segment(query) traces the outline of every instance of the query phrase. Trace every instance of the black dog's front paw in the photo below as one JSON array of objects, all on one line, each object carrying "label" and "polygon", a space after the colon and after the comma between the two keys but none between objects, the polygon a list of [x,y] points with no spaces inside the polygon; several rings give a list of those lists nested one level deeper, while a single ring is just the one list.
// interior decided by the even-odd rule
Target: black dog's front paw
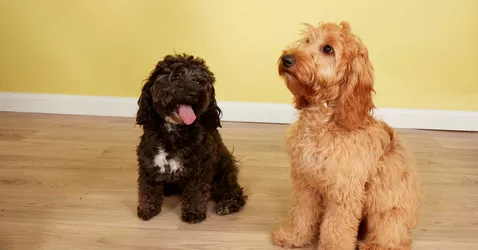
[{"label": "black dog's front paw", "polygon": [[185,222],[193,224],[201,222],[206,219],[206,213],[204,213],[198,212],[200,213],[183,212],[182,215],[182,220]]},{"label": "black dog's front paw", "polygon": [[142,219],[142,220],[147,221],[151,219],[160,213],[161,209],[160,208],[154,209],[148,209],[142,208],[139,206],[138,205],[137,212],[137,216]]}]

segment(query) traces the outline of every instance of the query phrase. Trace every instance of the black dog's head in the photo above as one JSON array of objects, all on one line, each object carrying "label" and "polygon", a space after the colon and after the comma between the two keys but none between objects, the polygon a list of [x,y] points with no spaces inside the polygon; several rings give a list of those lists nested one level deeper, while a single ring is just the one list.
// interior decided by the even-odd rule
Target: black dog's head
[{"label": "black dog's head", "polygon": [[139,108],[137,114],[136,123],[145,127],[154,127],[159,124],[165,122],[176,125],[189,125],[199,123],[209,130],[213,130],[220,126],[220,119],[221,111],[216,102],[214,85],[215,81],[214,74],[211,72],[203,59],[184,54],[182,55],[168,55],[158,62],[155,68],[150,75],[142,90],[141,95],[138,101]]}]

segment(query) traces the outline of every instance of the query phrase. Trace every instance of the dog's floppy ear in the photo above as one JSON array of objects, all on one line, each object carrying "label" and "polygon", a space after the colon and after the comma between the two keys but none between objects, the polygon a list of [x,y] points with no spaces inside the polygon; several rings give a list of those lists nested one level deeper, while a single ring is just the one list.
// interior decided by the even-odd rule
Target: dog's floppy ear
[{"label": "dog's floppy ear", "polygon": [[214,73],[211,71],[202,58],[197,58],[193,61],[199,66],[201,70],[205,72],[207,80],[211,85],[208,87],[210,96],[209,97],[209,105],[204,113],[200,117],[199,121],[201,125],[209,131],[217,130],[217,128],[221,126],[220,122],[222,113],[221,109],[218,107],[215,95],[215,89],[214,85],[216,80]]},{"label": "dog's floppy ear", "polygon": [[152,119],[152,114],[154,111],[153,107],[152,102],[151,90],[152,82],[148,80],[145,84],[142,89],[142,91],[137,103],[138,103],[138,109],[136,117],[136,124],[143,126],[146,124],[150,123]]},{"label": "dog's floppy ear", "polygon": [[151,89],[157,76],[159,75],[162,63],[161,60],[153,70],[150,74],[149,78],[144,85],[140,96],[138,100],[138,109],[136,117],[136,124],[143,126],[152,125],[152,122],[156,119],[158,119],[157,114],[154,108],[153,103]]},{"label": "dog's floppy ear", "polygon": [[342,80],[342,85],[338,108],[340,112],[336,112],[339,114],[338,120],[344,128],[351,128],[360,126],[364,119],[375,107],[372,99],[372,95],[375,91],[373,86],[374,82],[373,73],[374,69],[369,59],[367,49],[353,36],[349,35],[347,43],[351,44],[346,48],[355,48],[345,52],[341,59],[342,63],[338,67]]},{"label": "dog's floppy ear", "polygon": [[210,103],[206,111],[201,115],[200,122],[207,130],[211,131],[215,130],[219,127],[221,127],[220,121],[222,113],[221,109],[217,106],[217,103],[215,97],[215,91],[213,86],[211,89]]}]

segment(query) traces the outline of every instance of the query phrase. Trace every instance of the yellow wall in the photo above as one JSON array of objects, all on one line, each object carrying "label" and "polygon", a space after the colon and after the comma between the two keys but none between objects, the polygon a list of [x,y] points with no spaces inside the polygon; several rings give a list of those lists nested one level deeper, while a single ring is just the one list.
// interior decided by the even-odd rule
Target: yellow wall
[{"label": "yellow wall", "polygon": [[381,107],[478,110],[478,0],[414,0],[394,1],[372,0],[311,1],[271,0],[182,0],[178,1],[168,0],[0,0],[0,91],[120,96],[138,96],[143,82],[156,62],[163,56],[174,51],[193,53],[206,59],[218,78],[217,93],[219,100],[285,103],[291,103],[291,96],[276,72],[276,62],[282,48],[297,37],[301,22],[316,23],[322,19],[334,21],[348,20],[369,48],[376,71],[376,104]]}]

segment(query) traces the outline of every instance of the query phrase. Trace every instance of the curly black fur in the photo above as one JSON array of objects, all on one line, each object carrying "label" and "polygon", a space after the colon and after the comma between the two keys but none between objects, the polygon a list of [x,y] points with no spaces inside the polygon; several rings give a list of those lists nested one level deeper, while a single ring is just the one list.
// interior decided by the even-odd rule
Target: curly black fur
[{"label": "curly black fur", "polygon": [[[141,219],[148,220],[160,213],[164,196],[179,194],[183,196],[182,207],[182,220],[191,223],[202,222],[206,217],[207,204],[211,198],[216,202],[216,214],[223,215],[239,211],[245,204],[247,199],[237,181],[238,170],[235,159],[225,146],[217,129],[220,125],[221,111],[216,102],[214,85],[215,77],[208,67],[203,59],[184,54],[182,55],[168,55],[158,62],[144,86],[138,102],[139,108],[135,122],[143,127],[143,132],[137,150],[137,157],[139,166],[138,175],[138,196],[139,204],[136,212]],[[197,118],[192,124],[186,125],[178,114],[178,108],[179,104],[187,104],[191,106]]]}]

